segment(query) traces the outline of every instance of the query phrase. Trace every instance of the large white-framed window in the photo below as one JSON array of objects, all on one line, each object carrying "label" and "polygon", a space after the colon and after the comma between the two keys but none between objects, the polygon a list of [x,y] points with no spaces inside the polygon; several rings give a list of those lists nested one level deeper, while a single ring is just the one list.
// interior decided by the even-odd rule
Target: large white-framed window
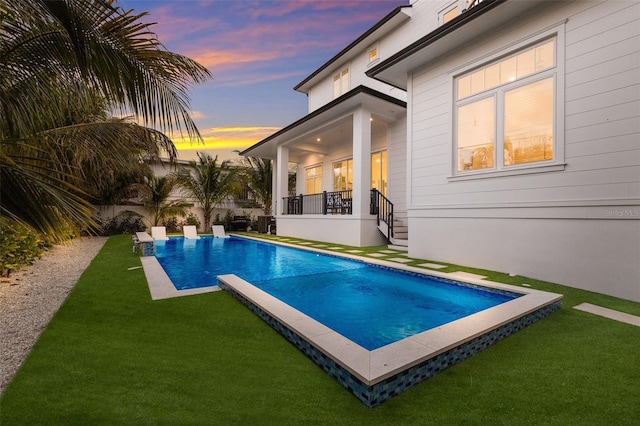
[{"label": "large white-framed window", "polygon": [[454,175],[460,176],[468,174],[508,171],[560,163],[564,159],[558,153],[558,134],[556,115],[559,107],[557,95],[558,81],[557,36],[540,40],[463,73],[454,78]]},{"label": "large white-framed window", "polygon": [[322,193],[322,165],[314,165],[316,166],[306,167],[305,172],[306,194],[308,195]]},{"label": "large white-framed window", "polygon": [[334,99],[340,96],[345,93],[349,90],[349,67],[346,67],[335,73],[333,77]]},{"label": "large white-framed window", "polygon": [[349,190],[353,189],[353,159],[347,159],[333,163],[333,190],[336,191]]}]

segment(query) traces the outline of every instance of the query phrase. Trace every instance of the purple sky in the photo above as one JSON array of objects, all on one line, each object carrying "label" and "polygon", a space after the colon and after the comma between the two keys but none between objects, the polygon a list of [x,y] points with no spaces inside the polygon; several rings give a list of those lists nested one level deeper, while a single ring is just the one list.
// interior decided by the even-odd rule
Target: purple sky
[{"label": "purple sky", "polygon": [[205,151],[222,159],[238,157],[230,152],[235,149],[241,150],[266,137],[308,113],[305,94],[294,91],[293,87],[322,65],[396,7],[409,4],[409,0],[219,0],[208,1],[188,0],[149,1],[145,0],[120,0],[117,4],[126,10],[133,9],[138,13],[149,12],[143,22],[156,23],[151,28],[168,50],[190,57],[207,67],[215,79],[191,89],[192,115],[207,145],[192,145],[175,140],[180,152],[179,159],[194,159],[196,151]]}]

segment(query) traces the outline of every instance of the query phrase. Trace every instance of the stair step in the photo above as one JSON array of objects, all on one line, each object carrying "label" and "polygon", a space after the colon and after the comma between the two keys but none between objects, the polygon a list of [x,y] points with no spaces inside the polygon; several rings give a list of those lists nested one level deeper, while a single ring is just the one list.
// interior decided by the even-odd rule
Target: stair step
[{"label": "stair step", "polygon": [[401,250],[408,250],[408,240],[404,239],[401,239],[391,238],[391,244],[388,245],[389,248],[393,248]]}]

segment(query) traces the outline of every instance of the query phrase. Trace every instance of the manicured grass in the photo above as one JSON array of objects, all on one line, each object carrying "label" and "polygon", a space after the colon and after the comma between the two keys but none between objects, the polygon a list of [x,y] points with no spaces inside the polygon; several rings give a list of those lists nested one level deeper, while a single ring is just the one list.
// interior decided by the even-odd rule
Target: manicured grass
[{"label": "manicured grass", "polygon": [[[111,237],[49,325],[0,400],[0,425],[137,424],[350,425],[484,424],[633,425],[640,419],[640,328],[571,309],[584,301],[640,315],[640,304],[533,280],[525,280],[534,287],[565,294],[562,310],[373,409],[369,409],[246,308],[223,291],[167,300],[151,301],[142,269],[126,270],[141,263],[130,251],[130,236]],[[524,278],[473,270],[501,281],[521,284]]]}]

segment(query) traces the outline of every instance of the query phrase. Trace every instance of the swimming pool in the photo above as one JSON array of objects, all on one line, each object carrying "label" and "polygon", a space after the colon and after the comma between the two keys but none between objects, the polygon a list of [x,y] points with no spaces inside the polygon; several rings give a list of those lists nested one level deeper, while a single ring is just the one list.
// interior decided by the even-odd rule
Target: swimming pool
[{"label": "swimming pool", "polygon": [[521,296],[521,294],[471,286],[446,280],[394,270],[386,269],[363,262],[239,238],[216,238],[206,237],[198,240],[172,239],[156,247],[156,256],[176,287],[182,289],[213,285],[218,275],[234,274],[332,329],[368,350],[372,350],[495,306]]},{"label": "swimming pool", "polygon": [[[372,350],[367,349],[348,338],[233,273],[217,276],[218,284],[280,333],[332,377],[368,406],[375,406],[412,387],[454,364],[459,362],[527,326],[560,309],[563,296],[528,288],[523,288],[466,277],[463,284],[488,288],[493,292],[510,294],[517,293],[519,297],[473,314],[441,325]],[[213,288],[215,281],[212,270],[195,278],[204,288],[176,290],[156,257],[146,256],[141,259],[153,299],[193,294]],[[370,262],[385,267],[401,269],[418,274],[425,270],[371,258]],[[281,262],[275,269],[282,273],[295,266],[295,262]],[[263,262],[255,259],[247,264],[255,266],[254,273],[264,267]],[[183,250],[187,254],[198,243],[194,241],[188,241]],[[429,270],[429,274],[449,280],[448,275]],[[341,253],[339,260],[348,260],[357,256]],[[246,258],[235,258],[233,262],[246,262]],[[160,284],[162,291],[155,290],[155,297],[153,288]],[[182,258],[182,263],[187,262],[188,256]],[[321,253],[322,249],[309,249]],[[275,243],[284,246],[289,244]]]}]

